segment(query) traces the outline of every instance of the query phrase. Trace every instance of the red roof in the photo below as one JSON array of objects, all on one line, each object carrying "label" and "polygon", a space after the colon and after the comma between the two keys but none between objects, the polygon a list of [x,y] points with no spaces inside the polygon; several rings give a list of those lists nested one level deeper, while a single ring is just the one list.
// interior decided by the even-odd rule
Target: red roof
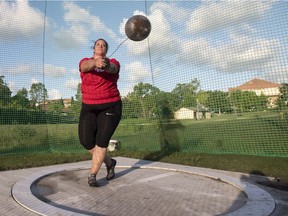
[{"label": "red roof", "polygon": [[233,88],[229,88],[228,91],[244,90],[253,90],[271,88],[276,88],[281,86],[281,84],[275,83],[268,81],[255,78],[255,79],[249,81],[239,86]]}]

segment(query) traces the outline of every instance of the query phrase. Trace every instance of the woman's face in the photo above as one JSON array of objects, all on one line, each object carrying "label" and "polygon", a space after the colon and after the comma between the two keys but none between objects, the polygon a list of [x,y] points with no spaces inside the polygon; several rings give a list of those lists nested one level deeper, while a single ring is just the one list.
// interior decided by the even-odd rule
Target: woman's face
[{"label": "woman's face", "polygon": [[107,52],[107,46],[106,42],[100,39],[101,40],[96,41],[95,45],[94,46],[94,54],[97,55],[105,56]]}]

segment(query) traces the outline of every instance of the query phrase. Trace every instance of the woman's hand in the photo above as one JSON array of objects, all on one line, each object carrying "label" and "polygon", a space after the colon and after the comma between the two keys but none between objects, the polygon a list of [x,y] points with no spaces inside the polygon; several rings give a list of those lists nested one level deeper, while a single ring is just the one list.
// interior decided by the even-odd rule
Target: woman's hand
[{"label": "woman's hand", "polygon": [[94,64],[96,68],[104,69],[108,69],[110,66],[110,62],[108,58],[97,58],[95,59],[94,60]]},{"label": "woman's hand", "polygon": [[105,70],[110,68],[110,60],[108,58],[104,58],[104,62],[102,68],[101,69]]}]

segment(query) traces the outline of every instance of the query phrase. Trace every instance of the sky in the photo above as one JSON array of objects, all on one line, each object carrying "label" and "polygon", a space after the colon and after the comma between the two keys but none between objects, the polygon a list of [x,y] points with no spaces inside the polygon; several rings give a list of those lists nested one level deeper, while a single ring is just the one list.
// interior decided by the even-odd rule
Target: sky
[{"label": "sky", "polygon": [[[279,1],[270,0],[264,1],[231,1],[190,1],[174,0],[157,1],[145,0],[125,1],[121,0],[115,1],[100,0],[76,1],[37,0],[33,1],[22,0],[8,1],[0,0],[0,76],[3,76],[13,95],[23,87],[30,91],[32,83],[42,82],[48,91],[48,99],[55,99],[75,97],[78,85],[81,81],[78,66],[80,60],[85,57],[92,57],[93,53],[92,47],[95,40],[102,37],[109,42],[108,57],[117,59],[121,63],[120,77],[118,85],[122,97],[133,90],[134,86],[140,82],[149,83],[164,91],[170,92],[179,84],[188,83],[194,79],[199,80],[201,90],[215,90],[226,91],[231,87],[235,87],[255,78],[259,78],[278,83],[288,83],[288,4],[287,0]],[[142,41],[131,41],[125,34],[125,25],[128,19],[139,14],[148,17],[152,27],[149,37]]]}]

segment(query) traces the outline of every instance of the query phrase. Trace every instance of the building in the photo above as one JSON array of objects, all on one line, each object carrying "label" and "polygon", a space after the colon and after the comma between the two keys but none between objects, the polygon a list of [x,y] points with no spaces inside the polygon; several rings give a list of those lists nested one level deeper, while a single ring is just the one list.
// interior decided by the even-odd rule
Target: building
[{"label": "building", "polygon": [[71,108],[72,100],[71,98],[66,98],[68,99],[57,99],[49,100],[45,100],[45,103],[43,102],[38,105],[39,106],[41,110],[47,110],[47,105],[55,103],[58,103],[63,101],[63,106],[64,104],[63,110],[65,110],[69,109],[70,106]]},{"label": "building", "polygon": [[198,111],[197,108],[189,107],[187,108],[183,107],[181,108],[175,112],[174,113],[174,119],[178,120],[183,119],[193,119],[200,120],[204,118],[209,119],[211,118],[211,113],[207,111],[208,110],[202,108],[198,108]]},{"label": "building", "polygon": [[187,108],[183,107],[181,108],[174,113],[174,118],[178,120],[183,119],[194,119],[196,114],[195,114],[196,112],[191,108]]},{"label": "building", "polygon": [[252,91],[256,93],[256,95],[261,96],[259,95],[264,95],[268,97],[268,106],[272,108],[273,107],[275,106],[275,102],[276,102],[280,94],[280,90],[281,84],[275,83],[268,81],[260,79],[255,78],[239,86],[231,88],[228,88],[228,92],[237,91],[237,90],[246,91]]}]

